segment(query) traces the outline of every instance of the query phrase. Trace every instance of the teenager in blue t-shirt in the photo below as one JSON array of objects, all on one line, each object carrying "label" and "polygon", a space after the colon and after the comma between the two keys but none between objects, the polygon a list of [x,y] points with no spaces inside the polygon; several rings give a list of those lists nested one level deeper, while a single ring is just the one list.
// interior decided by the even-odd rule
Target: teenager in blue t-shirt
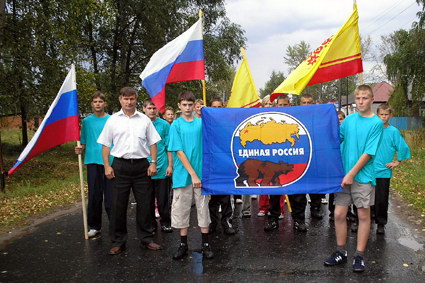
[{"label": "teenager in blue t-shirt", "polygon": [[202,194],[201,189],[202,185],[201,181],[202,177],[202,123],[201,119],[194,117],[193,113],[195,100],[193,93],[189,91],[183,91],[179,96],[178,106],[181,111],[181,117],[174,121],[170,127],[169,142],[168,150],[173,152],[173,196],[171,216],[171,221],[172,227],[179,229],[180,239],[180,244],[177,251],[172,258],[177,260],[186,256],[188,252],[188,248],[187,239],[192,201],[194,198],[196,204],[198,225],[200,229],[202,237],[202,250],[204,257],[209,259],[213,257],[213,253],[209,244],[208,237],[210,217],[208,204],[209,200],[208,196]]},{"label": "teenager in blue t-shirt", "polygon": [[375,199],[375,188],[376,182],[374,165],[373,163],[383,131],[383,123],[380,118],[372,112],[371,107],[373,100],[373,92],[370,86],[362,85],[355,90],[355,102],[359,112],[349,115],[343,122],[340,128],[341,146],[342,157],[345,174],[341,184],[343,190],[335,194],[335,225],[337,245],[337,249],[329,258],[325,259],[324,265],[331,266],[347,262],[347,252],[346,248],[347,234],[347,222],[346,218],[349,205],[354,204],[357,208],[359,223],[357,234],[357,245],[352,266],[354,272],[362,272],[365,270],[364,255],[370,231],[370,207],[373,206]]},{"label": "teenager in blue t-shirt", "polygon": [[88,234],[89,237],[94,237],[100,233],[102,225],[102,201],[109,219],[111,208],[112,186],[112,181],[106,178],[105,175],[102,157],[102,145],[96,142],[104,127],[105,123],[109,119],[110,115],[105,112],[106,102],[105,95],[100,92],[96,92],[92,97],[91,105],[93,110],[93,114],[82,120],[81,142],[81,146],[74,149],[77,154],[81,154],[85,151],[84,163],[87,167],[88,197],[88,202],[87,217],[89,229]]},{"label": "teenager in blue t-shirt", "polygon": [[[384,123],[384,127],[381,142],[378,148],[375,159],[374,164],[376,176],[376,189],[374,210],[375,214],[375,221],[377,225],[377,234],[385,234],[385,226],[388,220],[388,207],[389,193],[390,179],[392,176],[392,169],[393,169],[400,165],[401,161],[410,158],[410,149],[404,140],[399,130],[389,124],[389,121],[392,116],[392,110],[388,104],[382,104],[377,108],[377,113]],[[393,161],[396,152],[397,154],[397,160]]]},{"label": "teenager in blue t-shirt", "polygon": [[[169,133],[170,125],[168,122],[158,117],[158,110],[150,98],[143,102],[143,111],[151,120],[161,139],[157,144],[157,158],[156,162],[157,174],[151,177],[156,200],[157,200],[158,211],[160,216],[160,222],[161,230],[165,233],[169,233],[173,232],[171,227],[170,208],[170,202],[169,179],[173,172],[172,165],[172,157],[171,152],[168,152]],[[152,214],[155,215],[155,206],[153,203],[152,208]],[[152,162],[152,158],[148,157],[149,162]],[[154,222],[156,228],[156,221],[155,223]]]}]

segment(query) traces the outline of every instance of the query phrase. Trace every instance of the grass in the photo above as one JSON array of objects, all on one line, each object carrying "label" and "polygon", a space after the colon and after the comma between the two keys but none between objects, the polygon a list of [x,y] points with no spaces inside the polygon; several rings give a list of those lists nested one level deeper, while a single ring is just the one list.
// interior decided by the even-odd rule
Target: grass
[{"label": "grass", "polygon": [[425,129],[419,129],[421,130],[407,131],[403,132],[406,141],[411,149],[411,159],[404,162],[397,168],[393,171],[393,177],[391,180],[391,186],[394,191],[401,195],[405,203],[416,210],[422,215],[425,215]]},{"label": "grass", "polygon": [[[78,159],[73,150],[75,143],[74,141],[52,149],[34,158],[29,162],[25,164],[13,174],[10,178],[6,179],[6,193],[0,193],[0,233],[27,224],[30,217],[36,217],[67,206],[80,200],[81,196],[79,184]],[[20,145],[20,132],[18,129],[10,130],[2,130],[3,154],[6,170],[12,167],[23,149]],[[30,131],[30,137],[34,134]]]}]

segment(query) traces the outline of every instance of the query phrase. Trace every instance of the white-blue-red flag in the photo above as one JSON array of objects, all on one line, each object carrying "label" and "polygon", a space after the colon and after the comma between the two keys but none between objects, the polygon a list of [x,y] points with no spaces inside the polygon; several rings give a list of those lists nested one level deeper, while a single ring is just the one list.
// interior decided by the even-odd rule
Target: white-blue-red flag
[{"label": "white-blue-red flag", "polygon": [[28,161],[39,154],[47,150],[70,141],[76,141],[80,139],[79,118],[76,84],[75,68],[73,64],[57,95],[49,109],[36,133],[20,155],[16,163],[8,172],[9,176]]},{"label": "white-blue-red flag", "polygon": [[165,85],[169,83],[173,83],[194,80],[205,80],[203,44],[202,29],[202,19],[200,18],[192,27],[157,51],[151,58],[146,67],[140,75],[143,87],[147,90],[152,100],[158,109],[163,113],[165,109]]}]

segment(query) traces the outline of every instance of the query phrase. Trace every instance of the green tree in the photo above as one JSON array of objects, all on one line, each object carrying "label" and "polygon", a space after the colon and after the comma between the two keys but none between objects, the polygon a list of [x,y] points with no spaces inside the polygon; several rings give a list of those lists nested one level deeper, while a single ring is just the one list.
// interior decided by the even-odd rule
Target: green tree
[{"label": "green tree", "polygon": [[259,92],[260,92],[260,97],[262,98],[272,93],[285,79],[285,77],[283,73],[278,71],[279,72],[277,72],[273,70],[268,81],[265,84],[264,88],[261,88]]}]

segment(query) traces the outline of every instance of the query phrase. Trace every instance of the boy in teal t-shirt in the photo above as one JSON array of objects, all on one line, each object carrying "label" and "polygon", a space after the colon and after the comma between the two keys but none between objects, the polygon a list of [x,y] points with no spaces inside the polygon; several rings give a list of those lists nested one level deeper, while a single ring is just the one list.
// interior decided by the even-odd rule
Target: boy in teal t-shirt
[{"label": "boy in teal t-shirt", "polygon": [[[173,232],[171,227],[170,208],[169,204],[170,198],[169,183],[170,185],[170,177],[173,172],[172,160],[171,152],[168,152],[169,133],[170,125],[168,122],[158,117],[158,110],[150,98],[143,102],[143,111],[151,120],[161,139],[157,144],[157,157],[156,164],[157,172],[155,176],[151,176],[154,192],[160,217],[160,222],[161,230],[165,233],[169,233]],[[155,215],[155,204],[152,204],[152,214]],[[156,162],[150,157],[148,157],[149,162]],[[154,222],[156,228],[156,221],[155,223]]]},{"label": "boy in teal t-shirt", "polygon": [[346,248],[347,234],[347,216],[349,205],[354,204],[357,208],[359,223],[357,234],[357,245],[352,266],[354,272],[363,272],[365,269],[364,255],[370,231],[370,210],[374,203],[375,199],[375,172],[373,163],[383,131],[383,123],[380,118],[372,112],[371,107],[373,100],[373,92],[370,86],[364,85],[357,87],[354,93],[356,106],[359,112],[349,115],[343,122],[340,127],[341,149],[343,164],[346,174],[341,182],[342,191],[335,194],[335,211],[334,211],[337,248],[335,252],[323,262],[327,266],[331,266],[341,264],[347,262],[347,252]]},{"label": "boy in teal t-shirt", "polygon": [[96,92],[92,97],[91,105],[94,113],[82,120],[81,141],[82,146],[74,148],[77,155],[85,151],[84,163],[87,167],[88,197],[88,202],[87,217],[89,229],[88,234],[89,237],[94,237],[100,233],[102,225],[102,202],[104,202],[105,210],[109,219],[111,213],[112,181],[105,177],[102,155],[102,145],[96,142],[107,120],[111,116],[105,112],[106,102],[104,93]]},{"label": "boy in teal t-shirt", "polygon": [[[404,140],[399,130],[388,123],[392,116],[392,110],[388,104],[382,104],[377,108],[377,113],[384,123],[384,127],[381,141],[376,154],[374,165],[376,176],[376,189],[374,210],[375,214],[375,222],[377,225],[377,234],[385,234],[385,226],[388,220],[388,209],[389,193],[390,179],[392,176],[392,169],[393,169],[400,165],[401,161],[410,158],[410,149]],[[397,152],[397,160],[393,161],[393,158]]]},{"label": "boy in teal t-shirt", "polygon": [[183,91],[179,96],[179,101],[178,105],[181,111],[181,117],[173,122],[170,128],[168,151],[173,152],[174,169],[173,176],[173,196],[171,216],[171,221],[172,227],[179,229],[181,242],[176,253],[172,257],[177,260],[186,256],[188,252],[188,248],[187,239],[192,201],[194,199],[196,204],[198,225],[200,227],[202,238],[202,249],[204,257],[209,259],[213,257],[213,253],[209,245],[208,238],[210,219],[208,204],[209,200],[207,196],[201,194],[202,162],[202,124],[201,119],[194,117],[193,113],[195,97],[191,91]]}]

